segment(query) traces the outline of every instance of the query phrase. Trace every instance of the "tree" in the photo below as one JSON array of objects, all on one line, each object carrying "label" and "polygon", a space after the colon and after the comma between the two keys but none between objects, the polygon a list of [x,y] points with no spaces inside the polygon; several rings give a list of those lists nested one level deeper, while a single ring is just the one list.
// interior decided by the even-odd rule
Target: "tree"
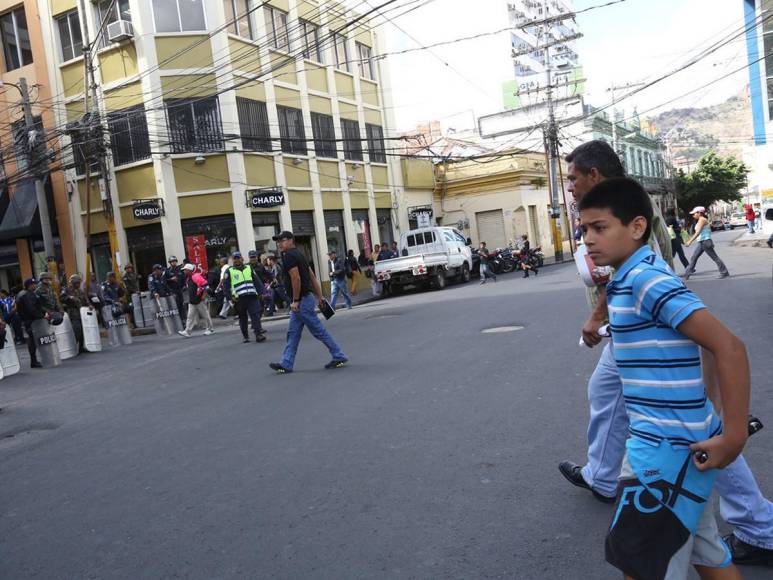
[{"label": "tree", "polygon": [[685,214],[696,206],[703,206],[708,208],[717,201],[733,202],[742,200],[740,190],[746,186],[749,169],[743,162],[731,156],[723,158],[712,151],[703,156],[698,163],[698,168],[693,172],[687,175],[681,169],[676,177],[677,202],[679,207]]}]

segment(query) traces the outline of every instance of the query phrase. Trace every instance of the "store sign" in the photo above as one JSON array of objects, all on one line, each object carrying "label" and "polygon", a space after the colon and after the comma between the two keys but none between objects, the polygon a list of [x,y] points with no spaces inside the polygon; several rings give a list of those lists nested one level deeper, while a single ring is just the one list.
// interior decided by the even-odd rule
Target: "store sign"
[{"label": "store sign", "polygon": [[206,238],[202,235],[196,235],[194,236],[186,236],[185,239],[187,254],[189,260],[200,269],[203,274],[206,275],[208,271],[208,267],[206,249]]},{"label": "store sign", "polygon": [[284,205],[285,201],[285,196],[281,188],[262,188],[264,189],[250,190],[247,191],[248,203],[249,207],[254,208],[269,208]]},{"label": "store sign", "polygon": [[432,206],[426,205],[428,206],[421,206],[409,207],[408,210],[409,217],[412,219],[418,220],[420,214],[427,214],[430,219],[433,215],[433,211]]},{"label": "store sign", "polygon": [[135,219],[141,221],[150,221],[158,219],[164,214],[163,208],[161,200],[155,199],[150,199],[146,200],[134,200],[132,207],[132,212]]}]

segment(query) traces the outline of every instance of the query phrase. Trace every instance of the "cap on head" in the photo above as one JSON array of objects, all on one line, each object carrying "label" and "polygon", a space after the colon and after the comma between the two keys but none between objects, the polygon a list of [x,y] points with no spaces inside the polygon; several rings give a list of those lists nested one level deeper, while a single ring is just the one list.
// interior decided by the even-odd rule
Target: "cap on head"
[{"label": "cap on head", "polygon": [[232,253],[232,258],[237,259],[242,259],[242,255],[241,252],[237,251],[236,251]]},{"label": "cap on head", "polygon": [[704,206],[695,206],[690,212],[691,215],[697,213],[705,213],[706,210]]},{"label": "cap on head", "polygon": [[191,272],[195,270],[195,266],[193,264],[189,263],[182,267],[184,271],[189,271]]},{"label": "cap on head", "polygon": [[154,264],[152,268],[154,270],[163,270],[163,266],[160,264]]},{"label": "cap on head", "polygon": [[108,271],[106,275],[107,278],[114,277],[116,276],[116,273],[112,271]]},{"label": "cap on head", "polygon": [[258,256],[258,252],[254,250],[250,250],[248,253],[248,257],[251,258],[255,257],[256,259]]},{"label": "cap on head", "polygon": [[169,256],[168,260],[170,263],[173,262],[177,262],[178,260],[176,256],[172,255],[173,256]]},{"label": "cap on head", "polygon": [[50,273],[46,272],[44,272],[40,274],[39,279],[41,281],[45,279],[51,280],[51,276]]},{"label": "cap on head", "polygon": [[78,274],[74,274],[69,277],[69,282],[72,283],[78,283],[82,282],[82,277]]},{"label": "cap on head", "polygon": [[133,265],[131,264],[126,264],[124,268],[124,270],[133,269]]},{"label": "cap on head", "polygon": [[25,279],[23,284],[25,288],[26,288],[32,285],[36,284],[36,280],[33,278],[27,278],[29,279]]},{"label": "cap on head", "polygon": [[289,240],[294,239],[294,236],[292,232],[288,231],[283,231],[278,234],[277,235],[272,237],[272,240],[276,242],[276,241]]}]

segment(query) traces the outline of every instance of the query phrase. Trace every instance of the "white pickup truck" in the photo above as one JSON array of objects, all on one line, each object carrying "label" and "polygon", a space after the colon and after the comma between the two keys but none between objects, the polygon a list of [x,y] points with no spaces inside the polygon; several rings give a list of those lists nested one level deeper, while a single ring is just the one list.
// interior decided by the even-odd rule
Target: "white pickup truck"
[{"label": "white pickup truck", "polygon": [[408,286],[428,285],[437,289],[445,288],[447,278],[455,278],[463,283],[470,280],[472,265],[472,252],[465,239],[457,230],[449,227],[428,227],[409,231],[401,235],[399,247],[403,256],[375,262],[374,274],[379,281],[389,281],[391,292],[396,293]]}]

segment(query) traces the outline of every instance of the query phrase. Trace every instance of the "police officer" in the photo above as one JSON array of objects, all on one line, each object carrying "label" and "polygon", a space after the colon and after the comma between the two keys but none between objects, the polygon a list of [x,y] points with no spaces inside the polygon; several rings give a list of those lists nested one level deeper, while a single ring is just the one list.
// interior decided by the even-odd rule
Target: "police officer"
[{"label": "police officer", "polygon": [[114,313],[114,317],[117,315],[115,310],[119,310],[121,315],[123,314],[123,310],[121,306],[121,300],[125,294],[124,290],[118,283],[116,273],[111,271],[107,273],[105,282],[102,283],[101,289],[104,303],[112,309]]},{"label": "police officer", "polygon": [[93,307],[81,286],[82,280],[79,274],[74,274],[69,277],[67,286],[63,288],[60,295],[60,299],[66,312],[70,319],[79,349],[80,353],[88,352],[85,348],[81,315],[80,308],[87,307],[93,310]]},{"label": "police officer", "polygon": [[124,268],[123,282],[127,292],[129,296],[136,293],[140,293],[139,284],[139,279],[137,273],[136,273],[132,264],[127,264]]},{"label": "police officer", "polygon": [[258,273],[249,266],[244,264],[241,253],[237,251],[232,254],[233,265],[227,269],[223,278],[223,287],[226,296],[230,296],[234,302],[244,343],[249,342],[247,323],[247,316],[249,315],[254,333],[256,338],[256,342],[262,342],[266,340],[265,333],[261,325],[261,316],[262,312],[259,291],[263,286]]},{"label": "police officer", "polygon": [[27,335],[27,343],[31,361],[31,368],[40,368],[43,366],[37,361],[36,352],[36,341],[33,336],[32,327],[32,323],[37,320],[50,318],[48,313],[44,310],[39,297],[36,291],[37,285],[35,279],[31,278],[24,281],[24,288],[18,295],[16,300],[17,310],[25,327]]},{"label": "police officer", "polygon": [[36,288],[35,292],[39,298],[41,305],[45,312],[49,313],[56,312],[61,312],[61,308],[57,300],[52,284],[52,279],[51,274],[47,272],[42,272],[39,277],[39,283]]},{"label": "police officer", "polygon": [[163,266],[159,264],[154,264],[152,271],[148,278],[148,290],[155,299],[171,296],[171,292],[164,277],[164,270]]},{"label": "police officer", "polygon": [[168,260],[169,265],[164,272],[164,279],[170,291],[174,296],[176,301],[178,310],[182,319],[185,320],[186,314],[184,307],[183,292],[185,285],[185,278],[182,269],[178,264],[177,256],[170,256]]}]

